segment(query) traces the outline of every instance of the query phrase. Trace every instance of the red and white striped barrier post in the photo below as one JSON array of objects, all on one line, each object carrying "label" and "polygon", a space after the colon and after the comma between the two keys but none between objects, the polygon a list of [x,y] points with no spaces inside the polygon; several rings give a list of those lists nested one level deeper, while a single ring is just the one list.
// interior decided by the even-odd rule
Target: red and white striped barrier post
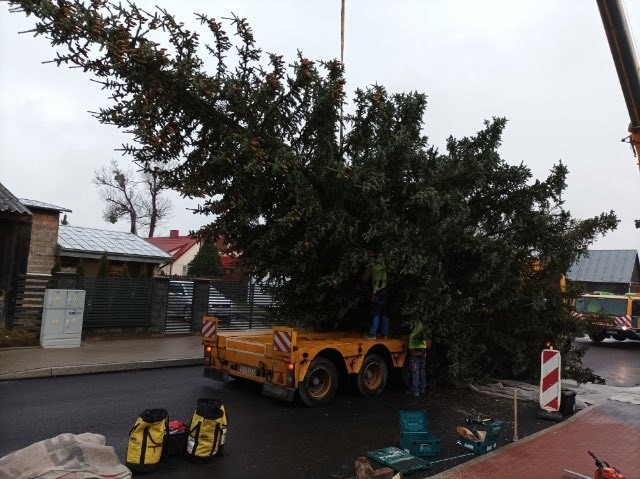
[{"label": "red and white striped barrier post", "polygon": [[559,351],[555,350],[550,346],[549,349],[544,349],[541,354],[541,368],[540,391],[540,404],[541,408],[547,411],[559,411],[561,398],[561,356]]}]

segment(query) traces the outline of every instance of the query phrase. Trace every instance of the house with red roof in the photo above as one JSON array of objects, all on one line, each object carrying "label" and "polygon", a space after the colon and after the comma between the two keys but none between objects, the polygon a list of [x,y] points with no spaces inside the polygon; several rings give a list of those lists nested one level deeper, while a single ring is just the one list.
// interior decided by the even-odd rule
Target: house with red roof
[{"label": "house with red roof", "polygon": [[[189,236],[181,236],[178,230],[170,230],[169,237],[159,237],[145,238],[148,242],[170,254],[174,259],[159,269],[159,272],[171,276],[188,276],[188,266],[200,249],[201,243],[200,241]],[[223,270],[225,275],[237,276],[239,273],[235,271],[237,264],[237,257],[230,253],[228,245],[225,243],[223,238],[219,238],[216,242],[216,247],[219,253]]]},{"label": "house with red roof", "polygon": [[169,237],[158,237],[146,238],[146,241],[168,253],[172,256],[172,260],[159,269],[160,272],[170,276],[187,276],[188,266],[200,249],[200,241],[189,236],[181,236],[178,230],[170,230]]}]

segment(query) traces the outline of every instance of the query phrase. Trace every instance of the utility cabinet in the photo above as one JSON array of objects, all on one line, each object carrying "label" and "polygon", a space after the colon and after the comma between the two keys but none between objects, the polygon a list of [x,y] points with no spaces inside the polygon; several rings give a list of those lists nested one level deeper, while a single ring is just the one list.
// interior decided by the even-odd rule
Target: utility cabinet
[{"label": "utility cabinet", "polygon": [[85,290],[46,289],[45,293],[41,326],[40,343],[43,348],[62,348],[79,347],[81,342],[85,299]]}]

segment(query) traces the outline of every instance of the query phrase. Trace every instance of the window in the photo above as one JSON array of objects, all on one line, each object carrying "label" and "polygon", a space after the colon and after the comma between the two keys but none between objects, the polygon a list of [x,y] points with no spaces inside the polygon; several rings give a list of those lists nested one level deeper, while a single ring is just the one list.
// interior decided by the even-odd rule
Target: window
[{"label": "window", "polygon": [[576,312],[603,314],[617,316],[622,316],[627,314],[627,298],[588,297],[582,297],[577,299],[576,306]]}]

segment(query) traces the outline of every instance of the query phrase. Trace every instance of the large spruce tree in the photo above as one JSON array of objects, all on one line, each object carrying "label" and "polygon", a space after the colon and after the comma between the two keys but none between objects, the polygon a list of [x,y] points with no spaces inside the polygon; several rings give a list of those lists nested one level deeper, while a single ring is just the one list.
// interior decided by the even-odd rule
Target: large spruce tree
[{"label": "large spruce tree", "polygon": [[192,276],[208,277],[219,276],[222,272],[222,268],[221,259],[214,240],[208,238],[203,241],[202,245],[188,266],[188,274]]},{"label": "large spruce tree", "polygon": [[557,342],[576,333],[578,326],[568,312],[566,297],[558,287],[560,277],[595,238],[618,225],[613,211],[587,220],[574,219],[563,207],[562,193],[566,186],[567,168],[559,162],[544,180],[534,180],[526,165],[507,163],[498,153],[506,120],[494,117],[473,137],[448,139],[446,151],[437,151],[423,134],[426,95],[417,92],[391,94],[381,85],[355,91],[351,113],[344,119],[345,137],[341,145],[338,134],[345,97],[343,67],[339,61],[313,62],[300,54],[290,68],[280,56],[261,52],[245,19],[233,18],[231,24],[237,39],[237,65],[227,65],[233,44],[220,22],[204,15],[197,15],[208,37],[204,40],[164,10],[148,13],[132,6],[97,0],[91,1],[10,1],[14,9],[35,17],[34,34],[47,36],[58,52],[55,62],[85,69],[110,92],[112,103],[95,114],[100,122],[117,126],[133,134],[136,142],[125,148],[134,161],[151,172],[156,164],[178,165],[161,172],[165,185],[201,201],[201,212],[216,218],[200,234],[215,237],[222,235],[239,253],[242,266],[251,274],[268,279],[280,306],[276,311],[284,319],[309,326],[344,325],[357,316],[364,295],[359,281],[368,248],[377,248],[387,264],[391,291],[392,323],[424,322],[433,337],[441,372],[456,380],[498,376],[526,376],[537,372],[540,350],[547,340]]}]

